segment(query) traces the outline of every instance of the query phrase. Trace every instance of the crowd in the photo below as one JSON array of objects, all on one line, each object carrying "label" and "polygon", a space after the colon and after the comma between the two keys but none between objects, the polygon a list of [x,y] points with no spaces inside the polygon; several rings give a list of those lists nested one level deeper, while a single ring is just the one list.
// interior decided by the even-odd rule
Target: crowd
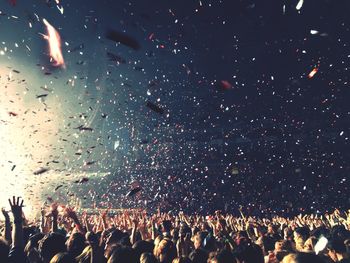
[{"label": "crowd", "polygon": [[[141,210],[124,210],[113,214],[107,209],[94,214],[76,212],[73,208],[52,203],[49,207],[42,207],[40,220],[29,221],[23,213],[23,199],[14,197],[9,200],[11,211],[1,210],[4,218],[1,228],[0,253],[0,262],[59,263],[169,263],[265,263],[285,262],[284,263],[350,262],[350,212],[336,210],[332,213],[321,215],[309,214],[288,218],[277,216],[269,218],[259,218],[250,216],[241,209],[238,215],[227,214],[217,211],[213,215],[205,216],[196,214],[190,215],[165,213],[159,210],[154,215]],[[13,221],[9,214],[12,213]]]}]

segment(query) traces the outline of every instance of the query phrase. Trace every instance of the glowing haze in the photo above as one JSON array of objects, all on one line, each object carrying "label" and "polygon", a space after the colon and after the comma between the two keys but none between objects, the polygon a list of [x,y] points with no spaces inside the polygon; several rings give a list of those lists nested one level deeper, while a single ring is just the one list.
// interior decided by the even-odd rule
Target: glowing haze
[{"label": "glowing haze", "polygon": [[8,67],[0,67],[0,84],[2,88],[2,92],[0,98],[0,139],[1,143],[0,152],[0,180],[1,184],[0,203],[0,207],[8,207],[7,199],[14,194],[26,198],[25,204],[28,216],[30,212],[30,208],[35,204],[35,198],[34,193],[40,189],[39,177],[33,175],[33,171],[45,165],[47,160],[52,152],[49,147],[54,141],[54,136],[57,132],[57,117],[58,115],[54,116],[52,111],[45,105],[45,101],[36,98],[26,84],[18,84],[18,73],[16,73]]}]

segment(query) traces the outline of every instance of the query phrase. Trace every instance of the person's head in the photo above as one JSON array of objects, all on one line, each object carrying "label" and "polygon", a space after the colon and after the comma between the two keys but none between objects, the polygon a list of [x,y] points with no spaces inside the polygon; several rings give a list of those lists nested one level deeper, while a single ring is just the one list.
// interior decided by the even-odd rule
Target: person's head
[{"label": "person's head", "polygon": [[184,237],[187,235],[185,234],[190,234],[190,235],[192,234],[191,229],[186,223],[182,222],[181,221],[179,231],[179,235],[180,237]]},{"label": "person's head", "polygon": [[275,234],[278,232],[277,229],[276,225],[270,224],[269,224],[267,228],[267,233],[270,234],[274,235]]},{"label": "person's head", "polygon": [[286,240],[292,240],[293,236],[293,232],[291,228],[287,227],[286,226],[283,230],[283,238]]},{"label": "person's head", "polygon": [[23,227],[23,240],[24,244],[27,244],[30,238],[35,235],[41,232],[39,230],[37,227],[33,226],[29,226],[27,227]]},{"label": "person's head", "polygon": [[264,263],[264,256],[261,247],[253,243],[249,242],[242,242],[241,244],[237,246],[234,252],[235,255],[240,262],[251,263]]},{"label": "person's head", "polygon": [[53,258],[52,257],[61,252],[65,252],[66,250],[65,241],[65,237],[60,234],[54,233],[53,233],[46,235],[44,238],[39,241],[39,249],[40,255],[44,263],[51,262],[49,261]]},{"label": "person's head", "polygon": [[305,227],[302,227],[295,229],[293,235],[294,241],[296,245],[296,249],[299,251],[302,251],[304,246],[305,241],[306,241],[309,236],[309,229]]},{"label": "person's head", "polygon": [[199,233],[198,231],[194,237],[194,247],[195,249],[202,248],[203,248],[205,244],[204,243],[205,238],[206,238],[208,233],[204,231],[199,231]]},{"label": "person's head", "polygon": [[45,235],[41,233],[39,233],[30,237],[24,249],[24,252],[30,262],[41,262],[39,250],[38,251],[39,242]]},{"label": "person's head", "polygon": [[132,244],[131,244],[129,235],[126,233],[124,233],[124,236],[120,239],[119,244],[121,244],[123,246],[132,247]]},{"label": "person's head", "polygon": [[246,231],[240,230],[242,231],[238,231],[236,238],[237,239],[241,239],[241,238],[245,239],[249,239],[247,231]]},{"label": "person's head", "polygon": [[310,237],[306,240],[304,244],[304,248],[303,251],[306,252],[314,252],[314,248],[317,242],[317,238],[313,236]]},{"label": "person's head", "polygon": [[301,253],[290,254],[284,257],[282,261],[282,263],[325,263],[325,261],[323,259],[316,255],[311,253],[299,252]]},{"label": "person's head", "polygon": [[295,229],[293,235],[294,239],[296,239],[300,238],[304,240],[305,241],[309,236],[309,229],[306,227],[300,227]]},{"label": "person's head", "polygon": [[335,262],[342,258],[347,252],[347,249],[345,244],[343,240],[338,238],[337,238],[329,241],[327,245],[328,251],[328,256]]},{"label": "person's head", "polygon": [[318,227],[314,229],[310,232],[310,236],[313,236],[317,238],[318,239],[322,236],[326,237],[330,236],[330,231],[327,227],[323,226],[319,226],[321,227]]},{"label": "person's head", "polygon": [[7,242],[8,241],[3,240],[5,239],[0,238],[0,258],[3,259],[7,258],[8,256],[9,250],[9,246]]},{"label": "person's head", "polygon": [[290,251],[282,250],[280,251],[276,251],[274,252],[275,256],[275,257],[277,260],[277,262],[282,262],[285,256],[289,255],[291,253]]},{"label": "person's head", "polygon": [[292,241],[286,240],[280,240],[276,242],[275,243],[275,252],[284,251],[294,252],[293,251],[293,246],[291,242]]},{"label": "person's head", "polygon": [[39,233],[30,237],[24,249],[25,254],[27,255],[30,251],[34,249],[38,249],[39,243],[39,242],[45,235],[41,233]]},{"label": "person's head", "polygon": [[140,259],[140,263],[158,263],[158,261],[154,255],[150,253],[143,253],[142,255],[141,253]]},{"label": "person's head", "polygon": [[162,223],[162,232],[170,233],[172,226],[172,224],[170,220],[164,220]]},{"label": "person's head", "polygon": [[76,257],[76,262],[81,263],[90,263],[91,260],[92,250],[91,246],[87,246],[82,252],[81,254]]},{"label": "person's head", "polygon": [[274,249],[275,244],[275,240],[270,236],[261,236],[257,241],[257,243],[261,248],[265,256],[266,255],[267,255],[269,251],[273,251]]},{"label": "person's head", "polygon": [[229,251],[225,249],[223,250],[219,251],[221,252],[211,253],[211,255],[209,257],[207,262],[210,263],[232,263],[237,262],[237,261],[234,255]]},{"label": "person's head", "polygon": [[73,234],[72,234],[66,242],[67,250],[73,257],[80,255],[86,246],[85,242],[85,238],[84,235],[78,232]]},{"label": "person's head", "polygon": [[152,253],[154,249],[154,244],[150,242],[144,240],[140,240],[135,243],[134,244],[132,247],[134,250],[138,259],[140,258],[141,254],[146,253]]},{"label": "person's head", "polygon": [[156,237],[154,241],[154,252],[156,250],[160,243],[163,238],[164,237],[160,235]]},{"label": "person's head", "polygon": [[67,253],[59,253],[55,255],[50,261],[50,263],[72,263],[76,262],[73,256]]},{"label": "person's head", "polygon": [[117,247],[113,250],[111,255],[108,260],[108,263],[123,263],[127,262],[130,263],[137,263],[138,261],[136,254],[132,248],[123,246],[121,247]]},{"label": "person's head", "polygon": [[106,246],[115,244],[120,242],[121,239],[125,236],[123,232],[117,229],[113,230],[108,236],[106,242]]},{"label": "person's head", "polygon": [[350,238],[350,231],[346,230],[345,226],[341,225],[336,225],[332,227],[331,231],[331,235],[332,239],[341,239],[345,240]]},{"label": "person's head", "polygon": [[176,256],[176,248],[173,242],[169,239],[165,238],[166,239],[161,240],[159,244],[155,249],[154,253],[157,259],[162,263],[170,263]]},{"label": "person's head", "polygon": [[192,261],[192,263],[206,263],[208,258],[208,253],[203,249],[195,249],[190,253],[189,257]]},{"label": "person's head", "polygon": [[183,257],[178,257],[173,260],[172,263],[192,263],[190,259],[187,257],[181,256]]}]

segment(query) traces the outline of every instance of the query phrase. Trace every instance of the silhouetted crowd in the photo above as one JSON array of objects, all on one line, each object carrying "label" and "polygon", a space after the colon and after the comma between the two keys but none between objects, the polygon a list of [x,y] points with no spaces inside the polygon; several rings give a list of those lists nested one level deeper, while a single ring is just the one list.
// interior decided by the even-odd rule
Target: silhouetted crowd
[{"label": "silhouetted crowd", "polygon": [[[204,216],[196,214],[188,215],[183,213],[173,214],[160,211],[150,214],[143,210],[124,210],[113,213],[108,209],[89,214],[83,211],[75,211],[74,208],[53,203],[48,207],[43,207],[40,212],[41,220],[28,220],[23,213],[23,200],[17,196],[9,200],[11,211],[2,210],[4,220],[1,225],[0,262],[59,263],[191,263],[273,263],[282,262],[287,263],[350,262],[350,212],[336,210],[332,213],[321,215],[307,214],[289,218],[274,216],[270,218],[261,218],[249,216],[242,208],[237,216],[216,211],[214,215]],[[12,214],[12,221],[8,213]]]}]

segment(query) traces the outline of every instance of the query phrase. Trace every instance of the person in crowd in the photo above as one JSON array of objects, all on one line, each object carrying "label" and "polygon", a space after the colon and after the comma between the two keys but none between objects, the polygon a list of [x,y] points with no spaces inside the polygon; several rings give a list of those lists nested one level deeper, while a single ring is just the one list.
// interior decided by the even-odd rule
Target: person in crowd
[{"label": "person in crowd", "polygon": [[219,211],[210,216],[193,215],[162,213],[159,209],[154,215],[141,210],[124,210],[118,213],[112,213],[106,210],[90,214],[83,212],[79,214],[72,208],[54,203],[38,212],[41,216],[40,220],[31,221],[25,218],[22,210],[24,201],[19,197],[14,196],[9,201],[10,211],[2,210],[3,219],[1,224],[0,251],[0,262],[9,263],[147,263],[293,263],[315,263],[350,262],[350,212],[336,210],[330,214],[322,215],[300,215],[290,218],[275,216],[268,218],[260,218],[244,215],[241,208],[238,215],[224,214]]},{"label": "person in crowd", "polygon": [[345,240],[342,239],[338,237],[331,240],[330,241],[327,246],[328,246],[328,254],[330,258],[331,258],[333,262],[350,263],[350,259],[348,251],[349,251],[346,246],[345,244]]}]

